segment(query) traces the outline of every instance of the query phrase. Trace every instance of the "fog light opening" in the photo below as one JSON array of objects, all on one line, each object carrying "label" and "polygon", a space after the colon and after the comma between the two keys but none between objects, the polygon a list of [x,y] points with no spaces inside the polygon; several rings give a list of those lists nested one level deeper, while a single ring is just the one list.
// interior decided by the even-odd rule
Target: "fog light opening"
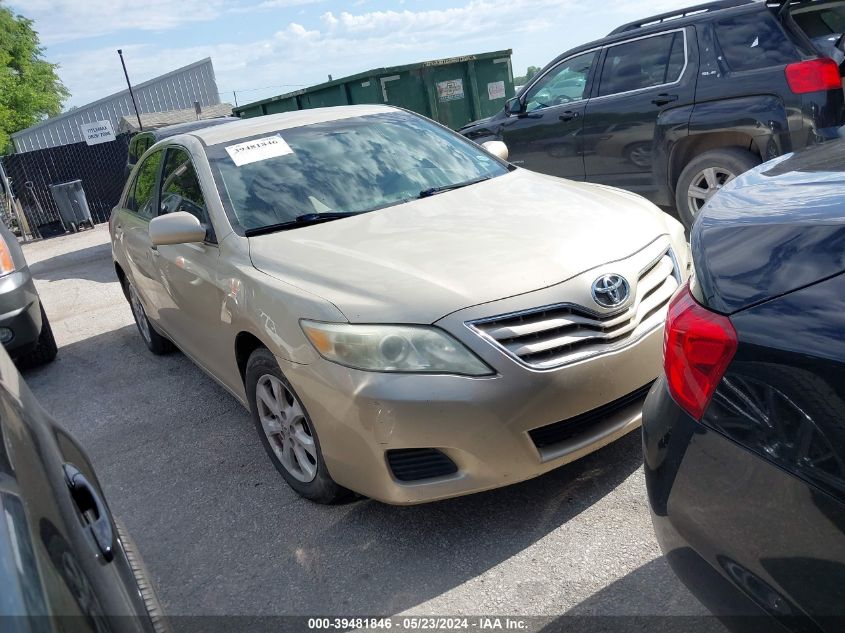
[{"label": "fog light opening", "polygon": [[5,344],[9,343],[14,337],[14,332],[10,328],[4,327],[0,327],[0,343]]}]

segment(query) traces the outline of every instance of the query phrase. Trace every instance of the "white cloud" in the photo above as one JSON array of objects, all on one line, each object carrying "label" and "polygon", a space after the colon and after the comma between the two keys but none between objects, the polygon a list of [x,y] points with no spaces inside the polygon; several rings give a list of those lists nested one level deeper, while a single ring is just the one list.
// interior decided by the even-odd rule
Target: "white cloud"
[{"label": "white cloud", "polygon": [[19,0],[11,3],[13,8],[35,21],[43,45],[50,45],[108,34],[127,28],[145,31],[169,30],[187,23],[202,22],[217,19],[227,8],[226,0],[116,0],[27,0],[23,3]]},{"label": "white cloud", "polygon": [[[464,5],[442,10],[400,11],[326,12],[311,26],[293,21],[270,37],[248,42],[240,40],[202,46],[164,49],[148,45],[124,46],[132,80],[137,83],[209,55],[213,59],[219,90],[242,90],[237,99],[242,103],[294,90],[293,84],[308,85],[325,81],[327,74],[339,77],[375,68],[494,50],[514,48],[514,69],[518,74],[529,65],[543,65],[568,48],[602,36],[624,21],[687,4],[688,0],[649,0],[649,5],[632,6],[623,0],[608,0],[597,17],[593,3],[582,0],[464,0]],[[112,48],[62,56],[60,75],[73,94],[71,104],[81,105],[121,89],[124,84],[117,56]],[[221,96],[225,101],[233,98],[230,92]]]},{"label": "white cloud", "polygon": [[301,6],[323,2],[325,0],[265,0],[255,7],[261,9],[288,8]]}]

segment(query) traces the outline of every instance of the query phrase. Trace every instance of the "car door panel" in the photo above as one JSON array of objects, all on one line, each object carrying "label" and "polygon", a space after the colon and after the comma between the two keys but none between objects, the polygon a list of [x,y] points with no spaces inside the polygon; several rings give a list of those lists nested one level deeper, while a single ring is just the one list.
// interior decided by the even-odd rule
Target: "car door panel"
[{"label": "car door panel", "polygon": [[511,125],[506,124],[502,132],[502,137],[509,150],[510,162],[525,168],[542,173],[577,180],[584,180],[585,171],[581,147],[581,132],[586,104],[582,101],[578,104],[561,106],[550,108],[542,112],[526,114],[518,119],[514,119]]},{"label": "car door panel", "polygon": [[159,215],[181,211],[194,214],[208,229],[206,242],[159,246],[155,260],[156,272],[163,291],[159,306],[159,314],[163,328],[180,348],[206,368],[223,366],[228,358],[224,355],[230,351],[224,340],[222,307],[227,294],[227,283],[219,278],[219,248],[215,242],[215,234],[204,202],[207,197],[203,192],[188,150],[179,146],[172,146],[167,149],[161,182]]},{"label": "car door panel", "polygon": [[159,321],[158,308],[161,301],[161,285],[159,281],[155,259],[157,255],[149,236],[149,220],[140,217],[136,214],[129,211],[121,211],[121,229],[123,236],[124,253],[129,269],[127,273],[131,282],[139,294],[143,303],[148,316],[151,320]]},{"label": "car door panel", "polygon": [[157,151],[145,157],[136,174],[131,193],[128,197],[125,207],[118,211],[115,228],[127,267],[125,271],[140,297],[150,320],[158,322],[158,308],[161,304],[162,290],[155,261],[157,254],[149,236],[149,223],[158,204],[157,196],[158,180],[163,152]]},{"label": "car door panel", "polygon": [[584,180],[585,173],[583,160],[581,134],[589,91],[591,74],[598,56],[597,51],[588,51],[563,61],[543,75],[526,91],[522,103],[524,112],[505,119],[502,124],[501,138],[508,145],[511,162],[534,171],[575,180]]},{"label": "car door panel", "polygon": [[217,276],[219,252],[217,245],[203,244],[160,245],[157,266],[161,284],[165,292],[159,311],[163,327],[174,339],[178,346],[205,367],[219,366],[219,354],[217,349],[222,331],[221,308],[226,295]]},{"label": "car door panel", "polygon": [[694,102],[696,78],[697,54],[693,28],[674,30],[609,46],[603,53],[596,94],[587,105],[582,135],[586,180],[645,192],[655,188],[653,150],[657,122],[663,113],[678,108],[686,108]]}]

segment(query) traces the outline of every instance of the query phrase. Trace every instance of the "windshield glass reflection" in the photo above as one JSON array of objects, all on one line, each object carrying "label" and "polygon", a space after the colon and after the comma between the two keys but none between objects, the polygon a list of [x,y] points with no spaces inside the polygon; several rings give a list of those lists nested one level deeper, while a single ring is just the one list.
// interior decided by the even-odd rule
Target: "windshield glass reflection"
[{"label": "windshield glass reflection", "polygon": [[[507,172],[507,167],[474,144],[420,117],[404,112],[392,112],[321,123],[268,133],[210,147],[207,151],[224,201],[228,203],[239,225],[248,230],[294,221],[298,216],[317,213],[354,213],[370,211],[417,198],[424,191],[502,175]],[[258,160],[237,166],[225,148],[244,142],[272,137],[278,134],[292,151],[283,155]]]}]

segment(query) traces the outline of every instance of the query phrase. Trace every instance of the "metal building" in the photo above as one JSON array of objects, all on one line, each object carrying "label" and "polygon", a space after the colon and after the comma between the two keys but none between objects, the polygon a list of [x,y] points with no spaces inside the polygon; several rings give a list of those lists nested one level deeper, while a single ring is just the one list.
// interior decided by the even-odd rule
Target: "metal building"
[{"label": "metal building", "polygon": [[[135,114],[128,89],[47,120],[34,126],[11,135],[16,151],[20,153],[71,144],[85,141],[81,129],[81,125],[109,120],[113,131],[117,134],[121,118]],[[133,86],[139,110],[142,114],[190,108],[198,101],[202,107],[219,105],[220,101],[211,58],[206,58],[150,80]]]}]

